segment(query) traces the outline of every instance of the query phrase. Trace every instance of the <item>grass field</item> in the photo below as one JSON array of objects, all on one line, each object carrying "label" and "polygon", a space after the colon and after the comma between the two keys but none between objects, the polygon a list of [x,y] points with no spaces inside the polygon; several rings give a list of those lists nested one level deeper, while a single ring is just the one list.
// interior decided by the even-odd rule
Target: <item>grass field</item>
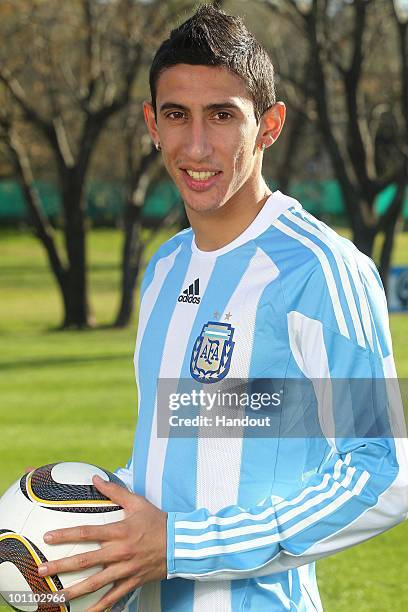
[{"label": "grass field", "polygon": [[[133,375],[133,357],[136,323],[126,330],[97,329],[84,332],[55,332],[61,318],[60,302],[42,250],[37,241],[29,235],[3,231],[0,235],[0,415],[1,431],[0,456],[0,493],[20,475],[26,465],[37,465],[60,460],[81,460],[99,464],[111,469],[126,463],[132,447],[136,410],[136,393]],[[408,523],[355,548],[318,563],[319,582],[325,609],[329,612],[347,612],[351,609],[366,612],[401,612],[408,609]],[[104,326],[112,321],[117,307],[121,234],[113,230],[99,230],[91,233],[89,240],[91,302],[98,323]],[[391,321],[399,377],[408,377],[407,316],[393,314]],[[398,236],[394,264],[408,264],[408,234]]]}]

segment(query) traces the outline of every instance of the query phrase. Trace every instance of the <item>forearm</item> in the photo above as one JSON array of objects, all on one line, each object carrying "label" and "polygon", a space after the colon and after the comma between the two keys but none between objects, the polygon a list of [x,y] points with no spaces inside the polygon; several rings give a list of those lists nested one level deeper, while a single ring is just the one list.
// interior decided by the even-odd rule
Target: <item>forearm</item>
[{"label": "forearm", "polygon": [[289,569],[337,552],[374,536],[405,519],[408,511],[408,487],[406,464],[400,465],[397,459],[403,460],[405,440],[370,441],[342,456],[334,455],[323,471],[314,475],[303,488],[287,499],[274,505],[271,498],[249,510],[230,505],[213,515],[203,508],[190,513],[168,513],[168,577],[182,577],[201,580],[225,580],[264,575]]}]

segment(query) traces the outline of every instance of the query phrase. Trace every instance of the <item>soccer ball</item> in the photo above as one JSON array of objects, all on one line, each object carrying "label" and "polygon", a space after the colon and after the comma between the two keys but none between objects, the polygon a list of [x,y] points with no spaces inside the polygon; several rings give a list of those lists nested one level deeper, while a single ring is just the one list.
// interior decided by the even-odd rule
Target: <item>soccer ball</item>
[{"label": "soccer ball", "polygon": [[95,567],[48,577],[39,577],[37,569],[41,563],[98,549],[100,544],[90,542],[49,545],[44,542],[43,536],[48,530],[85,525],[101,525],[125,519],[123,509],[101,494],[92,484],[92,476],[96,474],[105,480],[125,486],[121,480],[109,471],[84,463],[63,462],[46,465],[26,474],[12,485],[0,499],[0,592],[15,609],[28,611],[67,612],[80,612],[98,601],[113,585],[108,585],[94,593],[75,599],[66,604],[50,603],[53,593],[81,581],[103,568]]}]

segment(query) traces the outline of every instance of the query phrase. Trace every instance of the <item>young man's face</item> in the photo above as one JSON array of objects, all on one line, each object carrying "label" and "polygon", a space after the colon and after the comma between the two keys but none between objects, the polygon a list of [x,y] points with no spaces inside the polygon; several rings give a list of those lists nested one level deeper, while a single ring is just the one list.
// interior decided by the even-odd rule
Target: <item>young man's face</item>
[{"label": "young man's face", "polygon": [[222,206],[238,194],[244,197],[254,193],[255,183],[260,181],[262,160],[259,148],[261,126],[256,123],[253,102],[246,90],[244,83],[239,77],[224,68],[179,64],[165,70],[158,79],[156,104],[157,108],[157,121],[155,121],[152,106],[146,102],[144,106],[145,118],[153,139],[161,145],[164,165],[178,188],[187,207],[197,212],[212,211]]}]

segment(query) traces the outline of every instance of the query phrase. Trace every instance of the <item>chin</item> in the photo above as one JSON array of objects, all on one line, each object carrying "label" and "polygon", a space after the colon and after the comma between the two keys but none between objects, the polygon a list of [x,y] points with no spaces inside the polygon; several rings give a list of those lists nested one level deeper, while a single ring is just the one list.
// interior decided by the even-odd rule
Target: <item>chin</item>
[{"label": "chin", "polygon": [[222,206],[220,200],[214,198],[206,201],[200,201],[196,198],[192,198],[187,196],[183,198],[184,203],[187,208],[195,212],[200,213],[209,213],[216,210]]},{"label": "chin", "polygon": [[211,194],[211,191],[201,193],[193,193],[190,191],[180,190],[181,196],[184,203],[187,208],[198,213],[202,212],[203,213],[207,212],[209,213],[218,209],[225,203],[225,194],[221,194],[214,190]]}]

